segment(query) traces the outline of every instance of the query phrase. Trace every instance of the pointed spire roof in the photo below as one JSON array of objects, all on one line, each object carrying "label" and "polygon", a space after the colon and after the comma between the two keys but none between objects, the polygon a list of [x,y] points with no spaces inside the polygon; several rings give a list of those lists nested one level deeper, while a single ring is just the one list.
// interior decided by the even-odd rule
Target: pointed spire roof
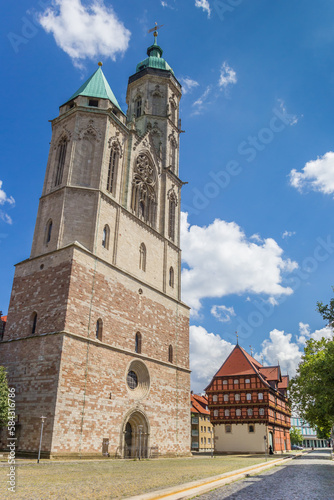
[{"label": "pointed spire roof", "polygon": [[102,63],[99,63],[99,67],[87,81],[65,102],[68,102],[80,95],[95,98],[99,98],[108,99],[123,113],[113,92],[110,87],[108,82],[102,70]]}]

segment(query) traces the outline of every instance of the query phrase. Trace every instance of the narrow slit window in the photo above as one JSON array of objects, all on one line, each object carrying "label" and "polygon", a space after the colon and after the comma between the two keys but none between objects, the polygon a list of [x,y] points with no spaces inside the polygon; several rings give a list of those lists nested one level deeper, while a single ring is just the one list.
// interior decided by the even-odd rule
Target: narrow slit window
[{"label": "narrow slit window", "polygon": [[172,345],[169,345],[168,354],[168,361],[171,363],[173,363],[173,349]]},{"label": "narrow slit window", "polygon": [[137,332],[135,338],[135,352],[140,354],[142,350],[142,337],[140,332]]},{"label": "narrow slit window", "polygon": [[31,334],[35,334],[36,333],[37,323],[37,314],[35,311],[32,316],[32,323]]},{"label": "narrow slit window", "polygon": [[102,338],[102,332],[103,326],[102,319],[98,319],[96,323],[96,339],[100,340],[101,342]]},{"label": "narrow slit window", "polygon": [[119,151],[117,147],[113,146],[110,153],[109,162],[108,172],[107,185],[107,189],[111,194],[115,195],[116,189],[117,175],[119,159]]},{"label": "narrow slit window", "polygon": [[105,225],[103,230],[102,241],[102,247],[108,250],[109,248],[109,247],[110,229],[108,225]]},{"label": "narrow slit window", "polygon": [[170,267],[169,274],[169,286],[172,288],[174,288],[174,271],[173,267]]},{"label": "narrow slit window", "polygon": [[46,231],[46,239],[45,241],[47,245],[51,240],[52,232],[52,227],[53,225],[52,220],[49,220],[47,224]]},{"label": "narrow slit window", "polygon": [[139,262],[139,268],[143,271],[145,272],[146,270],[146,247],[144,243],[143,242],[140,246],[140,252],[139,250],[140,255]]}]

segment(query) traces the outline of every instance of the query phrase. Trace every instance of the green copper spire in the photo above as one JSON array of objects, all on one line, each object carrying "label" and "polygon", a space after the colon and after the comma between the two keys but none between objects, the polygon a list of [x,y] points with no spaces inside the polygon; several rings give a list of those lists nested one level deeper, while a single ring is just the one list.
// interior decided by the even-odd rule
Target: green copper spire
[{"label": "green copper spire", "polygon": [[151,68],[164,70],[169,71],[174,75],[174,73],[172,69],[166,61],[162,57],[163,52],[162,48],[158,45],[157,40],[158,34],[156,29],[154,32],[154,44],[147,48],[147,52],[148,58],[139,63],[136,68],[136,74],[146,68]]},{"label": "green copper spire", "polygon": [[123,112],[120,107],[116,98],[108,83],[102,70],[102,63],[99,63],[99,67],[87,81],[70,97],[67,102],[71,100],[80,95],[94,98],[98,98],[109,99],[119,110]]}]

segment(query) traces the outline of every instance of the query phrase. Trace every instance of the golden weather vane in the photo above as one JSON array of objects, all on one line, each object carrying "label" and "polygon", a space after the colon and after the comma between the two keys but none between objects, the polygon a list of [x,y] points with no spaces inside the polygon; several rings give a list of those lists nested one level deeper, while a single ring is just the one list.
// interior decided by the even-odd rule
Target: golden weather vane
[{"label": "golden weather vane", "polygon": [[253,349],[251,345],[249,345],[250,349],[251,357],[253,354]]},{"label": "golden weather vane", "polygon": [[155,27],[149,30],[148,29],[148,33],[154,32],[154,33],[155,38],[158,34],[158,30],[162,28],[165,25],[159,25],[159,27],[156,21],[155,23]]},{"label": "golden weather vane", "polygon": [[237,346],[238,344],[238,333],[236,330],[235,335],[236,333],[237,342]]}]

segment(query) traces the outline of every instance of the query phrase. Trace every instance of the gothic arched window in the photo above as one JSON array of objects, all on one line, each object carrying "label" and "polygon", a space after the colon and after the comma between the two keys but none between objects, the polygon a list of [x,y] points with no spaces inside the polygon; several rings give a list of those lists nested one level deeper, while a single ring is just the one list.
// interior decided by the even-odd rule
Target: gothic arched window
[{"label": "gothic arched window", "polygon": [[96,339],[100,340],[100,341],[102,340],[102,336],[103,324],[102,319],[98,319],[96,323]]},{"label": "gothic arched window", "polygon": [[170,104],[171,115],[170,113],[170,118],[173,123],[174,124],[175,124],[176,116],[176,107],[174,103],[172,101]]},{"label": "gothic arched window", "polygon": [[108,225],[105,225],[103,230],[102,243],[102,247],[103,247],[108,250],[109,248],[109,247],[110,229]]},{"label": "gothic arched window", "polygon": [[175,235],[176,215],[176,211],[177,201],[176,196],[174,192],[172,192],[169,197],[169,211],[168,230],[168,234],[169,238],[173,241],[175,240]]},{"label": "gothic arched window", "polygon": [[172,345],[169,345],[168,354],[168,361],[171,363],[173,363],[173,349]]},{"label": "gothic arched window", "polygon": [[132,189],[131,208],[133,212],[147,223],[155,227],[157,202],[156,189],[156,176],[155,169],[148,157],[144,154],[140,154],[137,159],[132,182]]},{"label": "gothic arched window", "polygon": [[152,99],[152,114],[155,115],[160,115],[161,113],[161,98],[159,94],[153,94]]},{"label": "gothic arched window", "polygon": [[146,271],[146,247],[144,243],[141,243],[139,251],[140,255],[139,262],[139,268],[144,271]]},{"label": "gothic arched window", "polygon": [[177,153],[176,155],[177,149],[175,140],[171,140],[170,145],[170,150],[169,155],[170,153],[169,163],[172,171],[175,173],[176,167],[176,163]]},{"label": "gothic arched window", "polygon": [[143,98],[139,97],[136,99],[135,106],[135,114],[136,118],[140,117],[142,113],[142,99]]},{"label": "gothic arched window", "polygon": [[173,267],[170,267],[169,274],[169,286],[172,288],[174,288],[174,271]]},{"label": "gothic arched window", "polygon": [[115,142],[112,146],[110,154],[108,171],[107,186],[107,190],[113,195],[115,195],[116,187],[117,175],[119,159],[120,154],[119,153],[119,149],[116,143]]},{"label": "gothic arched window", "polygon": [[137,332],[135,338],[135,352],[140,354],[142,349],[142,337],[140,332]]},{"label": "gothic arched window", "polygon": [[48,244],[50,242],[52,233],[52,229],[53,223],[52,225],[52,220],[50,219],[47,224],[46,228],[45,239],[45,243]]},{"label": "gothic arched window", "polygon": [[61,184],[62,182],[63,173],[66,155],[67,146],[67,142],[66,138],[63,138],[59,143],[57,148],[56,159],[56,163],[55,161],[56,166],[55,183],[54,185],[57,186]]}]

